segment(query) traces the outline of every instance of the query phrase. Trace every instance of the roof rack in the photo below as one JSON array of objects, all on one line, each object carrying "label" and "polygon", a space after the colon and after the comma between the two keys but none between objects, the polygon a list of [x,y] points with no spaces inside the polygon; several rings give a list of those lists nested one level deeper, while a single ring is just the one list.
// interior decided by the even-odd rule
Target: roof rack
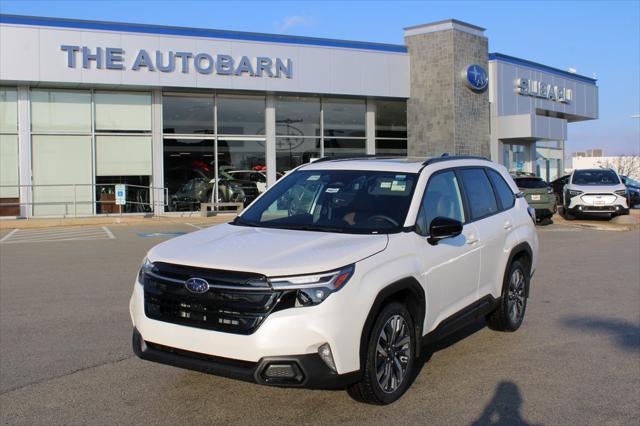
[{"label": "roof rack", "polygon": [[342,157],[338,156],[329,157],[329,156],[322,157],[310,163],[313,164],[321,162],[332,161],[337,161],[360,160],[384,159],[399,158],[397,157],[388,156],[368,155],[359,156],[355,157],[347,156]]},{"label": "roof rack", "polygon": [[444,161],[461,160],[477,160],[492,161],[485,157],[477,156],[451,156],[447,153],[443,153],[440,157],[436,157],[430,158],[423,162],[423,166],[427,166],[436,163]]}]

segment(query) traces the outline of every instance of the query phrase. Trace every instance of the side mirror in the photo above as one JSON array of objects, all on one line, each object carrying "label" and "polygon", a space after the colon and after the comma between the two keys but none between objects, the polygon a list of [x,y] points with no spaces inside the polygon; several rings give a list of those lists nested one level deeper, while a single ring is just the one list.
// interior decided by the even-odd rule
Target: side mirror
[{"label": "side mirror", "polygon": [[457,236],[462,233],[463,225],[460,221],[451,218],[441,217],[435,217],[432,221],[429,227],[429,235],[428,242],[433,245],[436,245],[440,240]]}]

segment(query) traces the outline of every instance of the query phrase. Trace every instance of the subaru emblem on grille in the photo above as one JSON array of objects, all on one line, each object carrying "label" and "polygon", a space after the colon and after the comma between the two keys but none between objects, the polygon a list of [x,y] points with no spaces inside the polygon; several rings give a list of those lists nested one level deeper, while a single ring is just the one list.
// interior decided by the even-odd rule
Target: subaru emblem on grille
[{"label": "subaru emblem on grille", "polygon": [[209,283],[205,280],[201,278],[191,278],[186,280],[184,285],[187,290],[193,293],[200,294],[207,292],[209,289]]}]

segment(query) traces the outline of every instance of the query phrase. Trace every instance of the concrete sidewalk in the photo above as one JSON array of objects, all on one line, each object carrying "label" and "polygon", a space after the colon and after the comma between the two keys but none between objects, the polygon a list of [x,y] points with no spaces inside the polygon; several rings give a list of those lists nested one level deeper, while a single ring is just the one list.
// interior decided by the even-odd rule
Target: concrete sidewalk
[{"label": "concrete sidewalk", "polygon": [[19,219],[6,219],[0,220],[0,230],[60,227],[110,225],[143,225],[174,224],[209,225],[224,223],[231,221],[236,217],[236,213],[222,213],[215,216],[203,217],[199,215],[189,216],[154,216],[150,217],[140,216],[102,216],[75,218],[41,218]]},{"label": "concrete sidewalk", "polygon": [[552,217],[553,224],[597,230],[618,231],[623,231],[640,230],[640,209],[631,209],[629,215],[622,216],[618,216],[612,219],[601,218],[597,217],[583,218],[567,221],[559,212]]}]

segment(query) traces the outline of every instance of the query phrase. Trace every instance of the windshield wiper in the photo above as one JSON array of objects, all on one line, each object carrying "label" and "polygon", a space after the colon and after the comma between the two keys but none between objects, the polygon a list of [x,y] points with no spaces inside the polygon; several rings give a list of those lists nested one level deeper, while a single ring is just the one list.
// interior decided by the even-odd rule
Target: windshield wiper
[{"label": "windshield wiper", "polygon": [[273,227],[278,228],[296,230],[312,231],[329,232],[344,233],[345,231],[344,229],[340,228],[329,227],[325,227],[309,225],[285,224],[279,224]]}]

